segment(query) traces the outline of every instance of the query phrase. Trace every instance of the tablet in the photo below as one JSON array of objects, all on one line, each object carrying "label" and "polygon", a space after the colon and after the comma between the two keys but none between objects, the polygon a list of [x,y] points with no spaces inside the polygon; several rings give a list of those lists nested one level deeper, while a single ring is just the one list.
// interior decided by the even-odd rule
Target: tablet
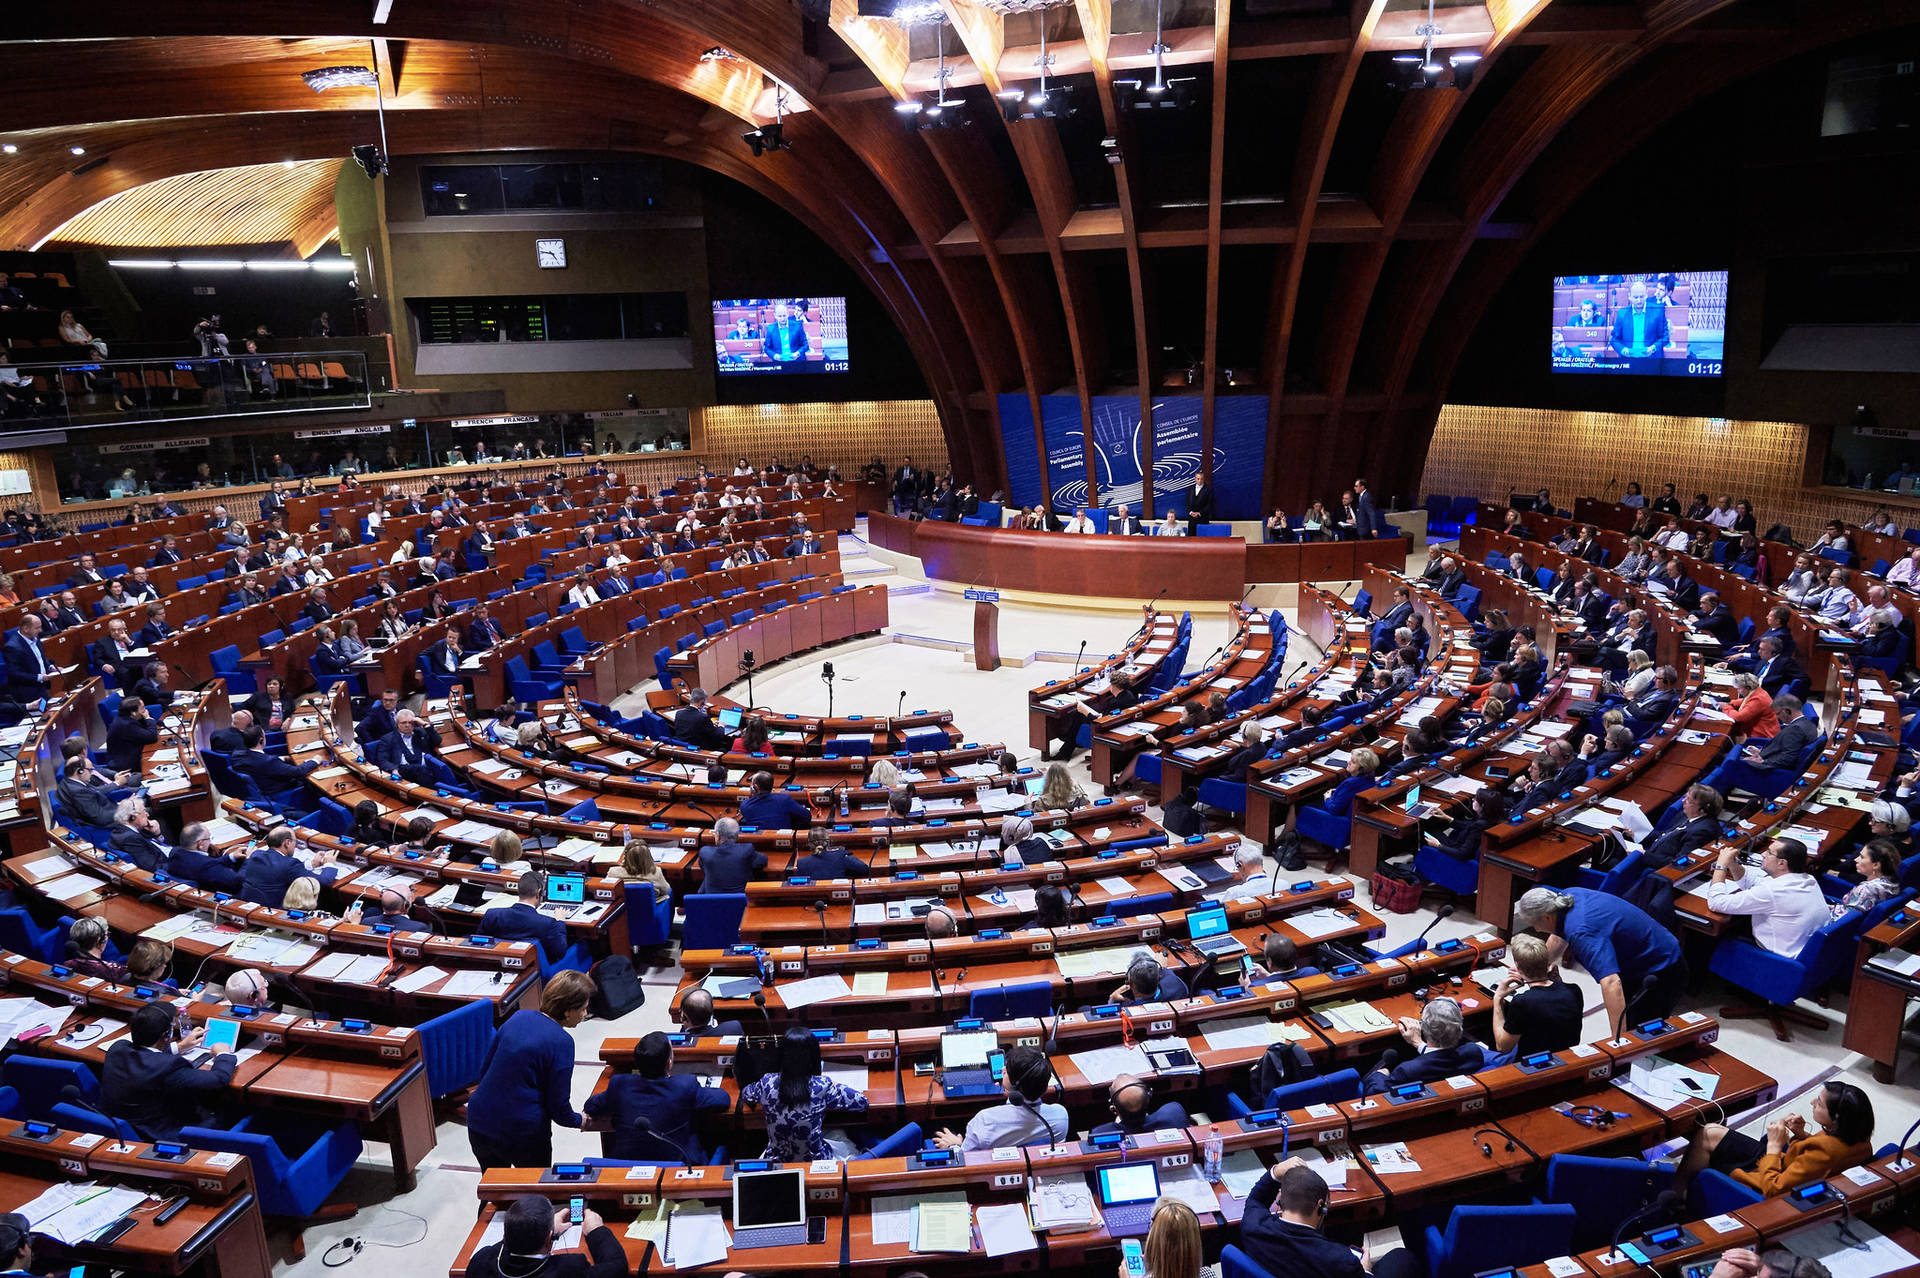
[{"label": "tablet", "polygon": [[237,1050],[238,1036],[240,1026],[239,1021],[225,1018],[212,1018],[207,1021],[204,1045],[209,1051],[223,1047],[229,1050]]}]

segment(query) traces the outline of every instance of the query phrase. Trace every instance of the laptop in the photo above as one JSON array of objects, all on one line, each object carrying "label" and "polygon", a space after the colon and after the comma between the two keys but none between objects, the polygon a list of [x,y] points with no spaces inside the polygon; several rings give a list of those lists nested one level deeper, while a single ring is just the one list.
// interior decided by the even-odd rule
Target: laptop
[{"label": "laptop", "polygon": [[742,722],[743,712],[736,708],[727,708],[720,711],[717,718],[720,727],[730,730],[737,729]]},{"label": "laptop", "polygon": [[1243,954],[1247,951],[1244,944],[1231,935],[1224,907],[1216,906],[1189,909],[1185,918],[1194,947],[1208,956],[1219,956]]},{"label": "laptop", "polygon": [[733,1178],[734,1233],[733,1247],[749,1249],[804,1245],[807,1239],[807,1223],[803,1167],[756,1172],[736,1172]]},{"label": "laptop", "polygon": [[1160,1194],[1156,1163],[1150,1161],[1098,1167],[1096,1174],[1097,1190],[1103,1219],[1109,1235],[1117,1238],[1144,1237],[1149,1231],[1153,1206]]},{"label": "laptop", "polygon": [[1407,793],[1404,811],[1417,820],[1427,818],[1440,810],[1437,805],[1420,802],[1421,786],[1416,784],[1410,787]]},{"label": "laptop", "polygon": [[998,1050],[998,1034],[990,1030],[950,1032],[941,1034],[941,1083],[947,1098],[996,1095],[1002,1089],[990,1066],[989,1055]]},{"label": "laptop", "polygon": [[584,875],[550,874],[546,878],[546,901],[550,903],[563,904],[580,904],[584,902]]}]

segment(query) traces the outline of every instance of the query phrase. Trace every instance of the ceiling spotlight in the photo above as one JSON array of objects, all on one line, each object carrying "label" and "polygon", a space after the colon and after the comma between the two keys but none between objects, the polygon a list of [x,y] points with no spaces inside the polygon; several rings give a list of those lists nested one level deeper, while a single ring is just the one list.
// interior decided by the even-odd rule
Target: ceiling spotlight
[{"label": "ceiling spotlight", "polygon": [[1123,157],[1118,140],[1114,137],[1108,136],[1101,139],[1100,146],[1103,157],[1109,165],[1118,166],[1123,162]]},{"label": "ceiling spotlight", "polygon": [[946,14],[942,5],[935,0],[908,0],[895,6],[891,20],[904,27],[946,22]]},{"label": "ceiling spotlight", "polygon": [[1171,50],[1162,39],[1162,0],[1156,0],[1155,37],[1151,47],[1154,57],[1154,73],[1151,79],[1135,79],[1114,82],[1116,101],[1122,110],[1163,108],[1182,109],[1192,104],[1195,80],[1192,76],[1168,81],[1165,72],[1164,55]]},{"label": "ceiling spotlight", "polygon": [[12,143],[7,143],[0,146],[0,153],[11,155],[17,153],[18,149],[17,145]]},{"label": "ceiling spotlight", "polygon": [[1438,61],[1428,60],[1421,66],[1421,73],[1427,88],[1438,87],[1444,68]]},{"label": "ceiling spotlight", "polygon": [[791,144],[785,140],[783,122],[787,93],[785,88],[776,84],[776,121],[741,135],[756,159],[768,153],[791,149]]},{"label": "ceiling spotlight", "polygon": [[387,171],[387,165],[379,147],[372,144],[361,144],[353,147],[351,153],[353,159],[365,172],[369,179],[377,179]]},{"label": "ceiling spotlight", "polygon": [[725,48],[720,46],[713,46],[702,52],[698,61],[704,64],[718,61],[735,60],[733,54]]},{"label": "ceiling spotlight", "polygon": [[282,168],[290,170],[296,167],[296,162],[291,159],[284,159],[282,162]]},{"label": "ceiling spotlight", "polygon": [[1022,119],[1022,108],[1025,96],[1024,91],[1019,89],[1008,89],[996,95],[1004,120],[1010,123]]},{"label": "ceiling spotlight", "polygon": [[894,103],[894,108],[897,113],[907,117],[917,116],[923,109],[923,105],[917,100],[908,100]]},{"label": "ceiling spotlight", "polygon": [[1453,83],[1455,88],[1463,91],[1471,87],[1474,75],[1483,57],[1479,52],[1464,51],[1450,55],[1449,62],[1453,72]]},{"label": "ceiling spotlight", "polygon": [[359,65],[320,68],[302,73],[301,78],[313,91],[322,93],[333,89],[351,87],[378,87],[378,77],[370,67]]},{"label": "ceiling spotlight", "polygon": [[85,146],[75,145],[69,148],[72,155],[77,156],[81,156],[85,154]]},{"label": "ceiling spotlight", "polygon": [[1435,54],[1434,39],[1443,34],[1443,28],[1436,22],[1433,0],[1427,0],[1426,21],[1413,30],[1425,41],[1421,52],[1396,54],[1393,58],[1395,86],[1405,90],[1440,88],[1449,69],[1453,88],[1464,91],[1470,88],[1483,55],[1477,51],[1465,50],[1448,55],[1443,63]]}]

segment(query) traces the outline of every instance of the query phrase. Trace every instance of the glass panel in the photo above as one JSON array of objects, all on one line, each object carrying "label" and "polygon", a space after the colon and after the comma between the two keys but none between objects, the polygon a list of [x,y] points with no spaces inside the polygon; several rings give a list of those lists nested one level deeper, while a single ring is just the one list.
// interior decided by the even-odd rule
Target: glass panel
[{"label": "glass panel", "polygon": [[470,165],[466,166],[424,166],[421,170],[422,196],[425,214],[432,216],[500,212],[503,204],[499,165]]}]

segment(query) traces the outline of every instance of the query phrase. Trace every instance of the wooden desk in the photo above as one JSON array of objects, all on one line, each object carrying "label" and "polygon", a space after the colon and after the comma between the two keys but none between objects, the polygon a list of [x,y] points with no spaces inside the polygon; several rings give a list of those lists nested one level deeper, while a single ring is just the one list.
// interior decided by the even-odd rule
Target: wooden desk
[{"label": "wooden desk", "polygon": [[878,513],[869,515],[869,535],[877,545],[919,558],[930,578],[972,586],[1068,596],[1149,600],[1162,592],[1175,601],[1236,602],[1245,590],[1247,546],[1240,538],[1114,538],[976,527],[930,520],[910,521]]}]

